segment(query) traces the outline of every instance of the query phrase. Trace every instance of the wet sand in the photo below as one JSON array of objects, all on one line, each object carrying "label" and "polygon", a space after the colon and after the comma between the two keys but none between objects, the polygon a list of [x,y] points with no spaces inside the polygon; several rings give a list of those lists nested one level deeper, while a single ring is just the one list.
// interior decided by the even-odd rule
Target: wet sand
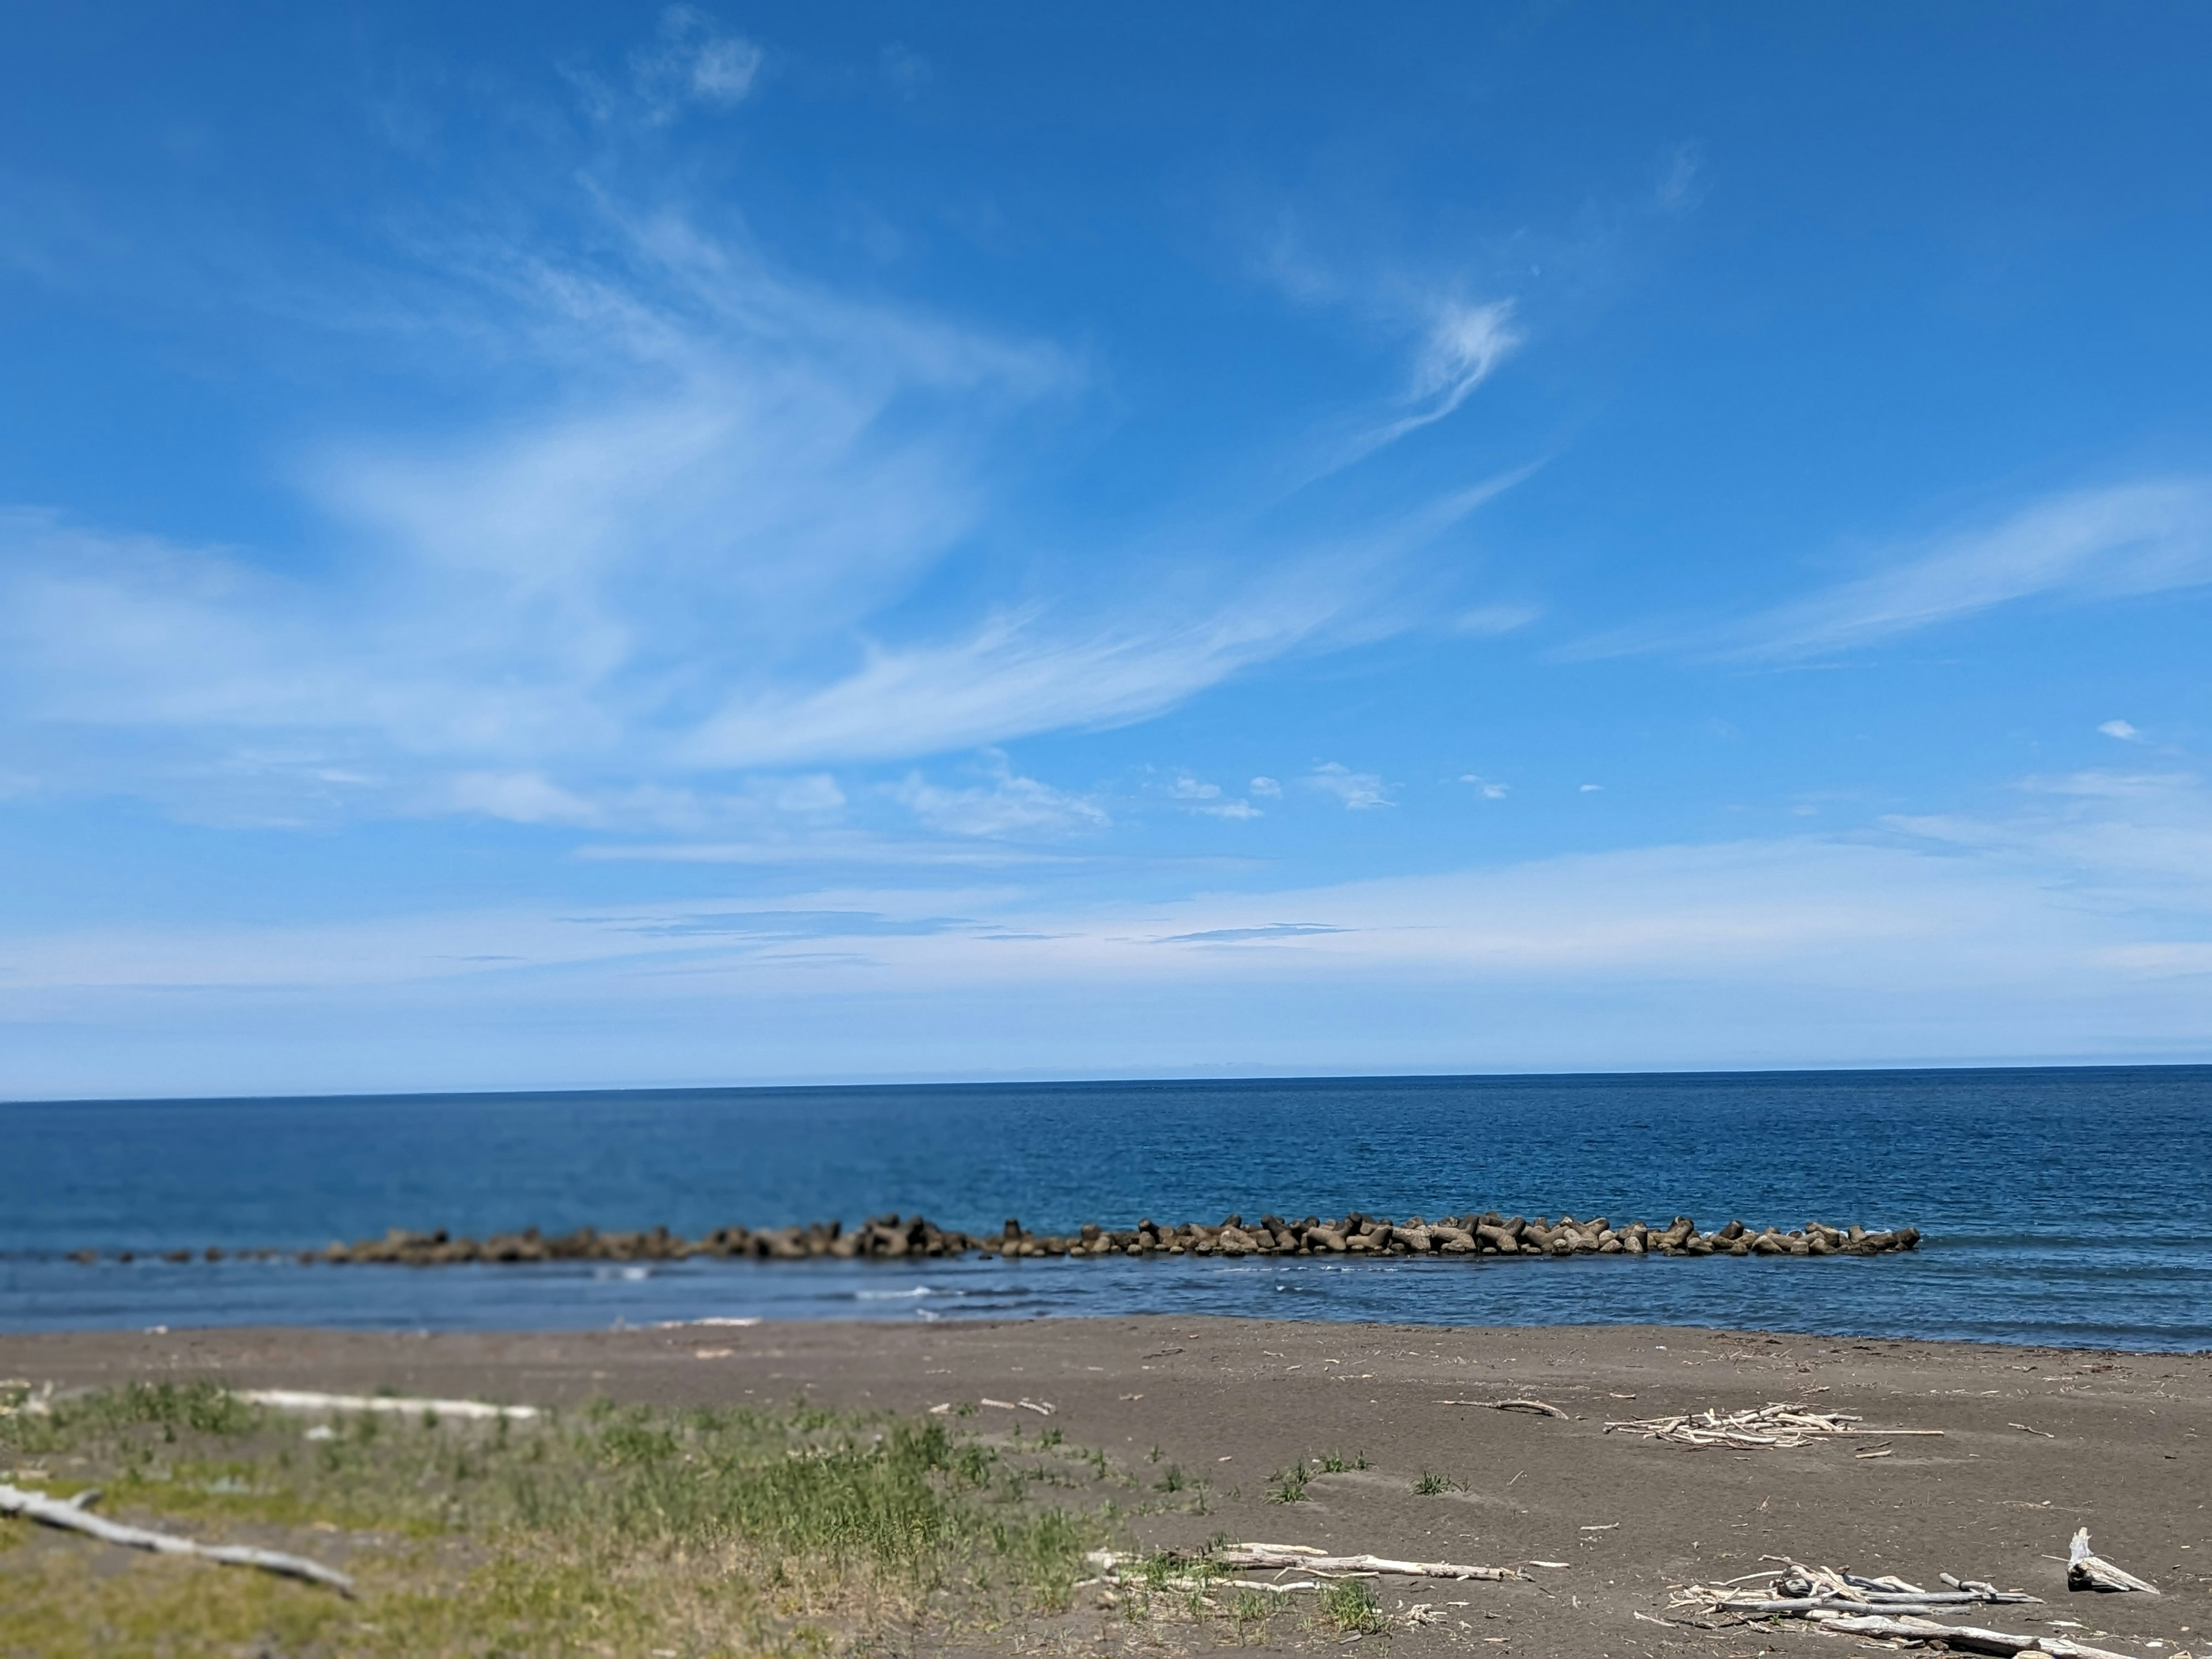
[{"label": "wet sand", "polygon": [[[265,1329],[0,1335],[0,1376],[69,1387],[217,1375],[237,1384],[569,1404],[590,1399],[728,1404],[809,1398],[825,1406],[915,1409],[991,1400],[1049,1403],[1052,1415],[980,1405],[970,1425],[997,1432],[1053,1429],[1148,1477],[1174,1468],[1206,1483],[1206,1513],[1149,1514],[1134,1523],[1145,1545],[1198,1547],[1212,1535],[1490,1565],[1531,1563],[1537,1584],[1383,1582],[1384,1607],[1423,1601],[1443,1609],[1444,1625],[1390,1636],[1393,1647],[1565,1655],[1755,1654],[1803,1640],[1838,1652],[1871,1645],[1788,1632],[1663,1627],[1669,1585],[1747,1575],[1771,1554],[1931,1584],[1941,1571],[2030,1589],[2048,1605],[1978,1610],[1972,1622],[2036,1635],[2054,1630],[2157,1659],[2212,1654],[2212,1358],[1609,1327],[1504,1329],[1300,1323],[1162,1316],[1005,1323],[816,1323],[574,1334],[432,1335]],[[1774,1401],[1859,1413],[1871,1425],[1944,1431],[1887,1443],[1877,1437],[1764,1451],[1694,1450],[1602,1432],[1605,1420]],[[2069,1595],[2062,1565],[2069,1536],[2086,1524],[2100,1553],[2160,1585],[2162,1596]],[[1313,1478],[1301,1503],[1270,1502],[1269,1475],[1298,1460],[1334,1453],[1370,1466]],[[1567,1420],[1444,1401],[1535,1396],[1571,1413]],[[1455,1484],[1435,1496],[1413,1491],[1425,1470]]]}]

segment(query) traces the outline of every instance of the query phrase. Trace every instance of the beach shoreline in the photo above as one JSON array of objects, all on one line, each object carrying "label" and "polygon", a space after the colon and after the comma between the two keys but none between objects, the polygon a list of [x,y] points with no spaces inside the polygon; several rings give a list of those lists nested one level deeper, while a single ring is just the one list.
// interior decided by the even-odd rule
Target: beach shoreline
[{"label": "beach shoreline", "polygon": [[[568,1408],[598,1398],[665,1406],[783,1404],[946,1414],[994,1435],[1058,1433],[1140,1473],[1172,1468],[1206,1492],[1205,1511],[1145,1514],[1130,1523],[1141,1547],[1194,1548],[1218,1535],[1414,1559],[1527,1565],[1538,1583],[1454,1587],[1463,1642],[1503,1636],[1513,1652],[1757,1653],[1765,1637],[1663,1626],[1668,1586],[1749,1574],[1769,1555],[1931,1583],[1943,1571],[2026,1589],[2046,1600],[2010,1618],[2040,1633],[2061,1619],[2161,1659],[2212,1649],[2212,1356],[1626,1326],[1475,1328],[1152,1316],[1007,1322],[699,1323],[642,1331],[423,1334],[297,1328],[0,1334],[0,1376],[66,1389],[216,1378],[234,1386],[463,1398]],[[1760,1450],[1693,1449],[1604,1430],[1607,1421],[1780,1401],[1857,1415],[1866,1428],[1942,1431]],[[2085,1525],[2105,1555],[2160,1584],[2162,1596],[2069,1595],[2062,1565],[2069,1536]],[[1279,1502],[1282,1471],[1330,1457],[1350,1467],[1311,1476],[1297,1502]],[[1542,1400],[1564,1419],[1485,1404],[1508,1397]]]}]

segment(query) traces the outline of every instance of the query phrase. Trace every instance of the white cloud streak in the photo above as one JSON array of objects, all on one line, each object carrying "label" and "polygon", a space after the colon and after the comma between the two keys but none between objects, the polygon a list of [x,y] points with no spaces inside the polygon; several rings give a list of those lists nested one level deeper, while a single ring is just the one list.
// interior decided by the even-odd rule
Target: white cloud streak
[{"label": "white cloud streak", "polygon": [[1894,562],[1888,568],[1766,612],[1744,626],[1735,654],[1773,657],[1817,654],[1849,649],[2039,595],[2100,599],[2149,593],[2212,582],[2212,486],[2200,478],[2136,483],[2056,495],[2034,502],[1996,525],[1941,539]]},{"label": "white cloud streak", "polygon": [[1449,299],[1436,306],[1415,357],[1408,385],[1400,399],[1400,413],[1357,434],[1341,447],[1327,470],[1340,470],[1454,413],[1507,356],[1524,343],[1523,334],[1511,325],[1516,305],[1510,299],[1475,305]]}]

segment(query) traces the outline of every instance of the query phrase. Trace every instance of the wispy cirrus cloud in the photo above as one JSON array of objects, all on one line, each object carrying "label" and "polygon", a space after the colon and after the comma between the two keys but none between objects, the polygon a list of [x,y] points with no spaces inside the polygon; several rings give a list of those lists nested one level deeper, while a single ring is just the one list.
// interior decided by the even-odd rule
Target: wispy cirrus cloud
[{"label": "wispy cirrus cloud", "polygon": [[[416,220],[356,285],[379,301],[285,320],[364,343],[404,337],[405,363],[473,390],[473,401],[375,431],[296,434],[293,479],[312,527],[287,546],[204,545],[108,529],[56,508],[0,508],[0,716],[40,785],[132,788],[207,818],[279,823],[358,811],[446,812],[625,833],[657,823],[750,844],[762,791],[748,775],[884,764],[1151,717],[1266,660],[1415,626],[1401,579],[1426,546],[1526,472],[1466,484],[1306,539],[1259,526],[1273,499],[1203,518],[1156,502],[1126,548],[1057,547],[1024,525],[1028,551],[990,583],[936,580],[1006,532],[1007,503],[1029,489],[1024,430],[1089,395],[1091,372],[1079,349],[801,276],[775,260],[726,210],[689,199],[657,161],[680,112],[743,112],[766,60],[764,48],[679,5],[616,71],[568,73],[594,123],[589,149],[550,153],[530,179],[531,212],[450,196],[435,221]],[[1518,340],[1507,305],[1435,307],[1397,422],[1423,424],[1456,410]],[[1464,610],[1469,632],[1503,632],[1522,611]]]},{"label": "wispy cirrus cloud", "polygon": [[665,8],[651,38],[629,53],[627,77],[611,76],[586,64],[568,64],[563,72],[590,117],[605,124],[632,119],[649,127],[666,127],[691,108],[725,112],[743,102],[752,91],[768,56],[760,44],[722,27],[712,15],[695,6],[679,3]]},{"label": "wispy cirrus cloud", "polygon": [[1846,649],[2039,595],[2097,599],[2154,592],[2212,582],[2212,484],[2199,477],[2137,483],[2046,496],[1993,525],[1948,536],[1915,550],[1874,573],[1763,613],[1744,624],[1735,653],[1748,656],[1803,655]]},{"label": "wispy cirrus cloud", "polygon": [[1729,623],[1646,623],[1587,637],[1555,653],[1564,661],[1675,651],[1711,659],[1747,661],[1829,656],[2034,599],[2083,604],[2212,584],[2212,479],[2185,475],[2046,495],[1993,521],[1887,550],[1866,574]]},{"label": "wispy cirrus cloud", "polygon": [[1516,306],[1510,299],[1477,303],[1446,298],[1433,303],[1413,358],[1408,380],[1389,414],[1359,428],[1337,443],[1319,470],[1323,474],[1340,471],[1455,412],[1507,356],[1524,343],[1524,333],[1512,324]]},{"label": "wispy cirrus cloud", "polygon": [[726,108],[746,98],[766,58],[762,47],[748,39],[720,28],[710,17],[690,5],[678,4],[663,11],[655,42],[632,53],[632,74],[641,91],[651,100],[656,118],[666,120],[678,103],[687,100]]}]

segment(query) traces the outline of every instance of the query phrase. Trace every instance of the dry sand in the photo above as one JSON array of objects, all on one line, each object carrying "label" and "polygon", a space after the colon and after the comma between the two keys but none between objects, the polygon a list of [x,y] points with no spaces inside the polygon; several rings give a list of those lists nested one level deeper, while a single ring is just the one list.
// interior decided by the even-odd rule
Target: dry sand
[{"label": "dry sand", "polygon": [[[1382,1583],[1383,1606],[1425,1601],[1444,1611],[1444,1626],[1389,1636],[1394,1649],[1574,1655],[1755,1654],[1806,1641],[1838,1654],[1871,1645],[1799,1632],[1662,1627],[1670,1584],[1747,1575],[1773,1554],[1930,1584],[1942,1571],[2030,1589],[2048,1605],[1980,1610],[1974,1622],[2034,1634],[2053,1630],[2159,1659],[2212,1653],[2212,1358],[1617,1328],[1487,1329],[1150,1317],[1003,1323],[815,1323],[568,1334],[420,1335],[287,1330],[0,1335],[0,1374],[70,1386],[216,1374],[237,1384],[567,1403],[599,1396],[660,1403],[772,1401],[803,1394],[821,1405],[915,1409],[984,1399],[1049,1402],[1053,1416],[983,1407],[972,1425],[988,1430],[1054,1428],[1133,1468],[1179,1468],[1211,1482],[1206,1514],[1148,1516],[1136,1524],[1143,1544],[1197,1547],[1212,1535],[1477,1564],[1565,1563],[1530,1568],[1539,1583]],[[1859,1413],[1871,1425],[1943,1430],[1942,1438],[1899,1438],[1887,1457],[1877,1438],[1763,1451],[1692,1450],[1601,1432],[1606,1420],[1773,1401]],[[2063,1583],[2067,1538],[2086,1524],[2100,1553],[2160,1585],[2162,1596],[2069,1595]],[[1369,1468],[1315,1477],[1300,1504],[1268,1501],[1271,1473],[1324,1453],[1364,1454]],[[1571,1413],[1569,1421],[1446,1402],[1536,1396]],[[1434,1497],[1413,1492],[1425,1469],[1457,1484]]]}]

